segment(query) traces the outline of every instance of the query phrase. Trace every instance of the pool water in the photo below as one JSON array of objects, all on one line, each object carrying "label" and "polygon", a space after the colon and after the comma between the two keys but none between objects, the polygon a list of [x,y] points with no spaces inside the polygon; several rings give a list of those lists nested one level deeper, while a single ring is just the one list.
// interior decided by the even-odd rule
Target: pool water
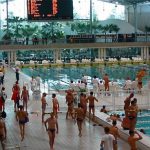
[{"label": "pool water", "polygon": [[145,129],[143,130],[147,133],[146,134],[150,136],[150,110],[145,110],[140,113],[138,115],[137,121],[136,128],[140,130],[141,129]]},{"label": "pool water", "polygon": [[88,81],[89,83],[91,82],[91,78],[95,75],[99,78],[101,79],[106,72],[109,76],[110,80],[118,83],[118,85],[123,86],[125,82],[125,80],[128,76],[131,80],[134,80],[136,78],[136,74],[137,74],[139,70],[145,68],[147,71],[147,76],[144,77],[143,80],[144,85],[150,78],[150,66],[145,64],[142,65],[137,65],[139,66],[132,65],[118,66],[120,65],[110,66],[105,66],[107,67],[101,66],[87,66],[81,67],[77,66],[65,67],[56,67],[44,68],[46,67],[40,68],[33,68],[35,69],[29,68],[22,68],[22,72],[23,72],[31,77],[31,76],[35,76],[40,75],[41,79],[42,79],[43,83],[48,83],[48,85],[57,90],[58,89],[67,89],[71,80],[74,80],[72,81],[76,82],[81,79],[82,75],[83,74],[88,77]]}]

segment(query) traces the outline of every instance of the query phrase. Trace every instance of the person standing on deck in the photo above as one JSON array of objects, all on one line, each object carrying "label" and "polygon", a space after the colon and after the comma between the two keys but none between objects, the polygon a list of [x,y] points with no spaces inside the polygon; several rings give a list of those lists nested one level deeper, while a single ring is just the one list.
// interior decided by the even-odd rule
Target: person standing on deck
[{"label": "person standing on deck", "polygon": [[102,146],[100,147],[104,149],[102,150],[114,150],[113,147],[114,149],[115,142],[115,138],[111,133],[110,135],[110,131],[109,127],[105,127],[104,129],[105,135],[103,135],[100,146]]},{"label": "person standing on deck", "polygon": [[16,81],[19,82],[19,68],[17,67],[15,71],[16,75]]},{"label": "person standing on deck", "polygon": [[80,138],[82,135],[82,131],[81,133],[82,129],[82,124],[85,117],[84,111],[83,108],[82,108],[80,103],[78,103],[78,108],[75,109],[75,117],[77,121],[77,122],[79,133]]},{"label": "person standing on deck", "polygon": [[41,81],[40,76],[39,74],[36,78],[36,87],[37,85],[36,89],[37,87],[40,91],[40,85]]},{"label": "person standing on deck", "polygon": [[34,77],[32,75],[32,78],[30,82],[31,84],[31,90],[33,93],[36,87],[37,82],[36,81]]},{"label": "person standing on deck", "polygon": [[[131,131],[129,131],[128,144],[129,144],[131,149],[129,150],[138,150],[136,145],[136,141],[143,139],[142,138],[142,137],[138,132],[134,131],[129,130]],[[136,133],[136,137],[135,135]]]},{"label": "person standing on deck", "polygon": [[5,109],[5,104],[7,97],[6,93],[5,92],[5,87],[2,87],[0,94],[0,111],[4,111]]},{"label": "person standing on deck", "polygon": [[96,96],[97,95],[99,91],[98,92],[99,82],[96,76],[95,75],[92,81],[93,87],[93,92]]},{"label": "person standing on deck", "polygon": [[128,122],[130,122],[130,126],[129,129],[133,131],[135,130],[135,128],[137,120],[138,108],[137,103],[137,99],[135,98],[131,101],[131,105],[129,106],[127,112],[128,110],[128,117],[130,121]]},{"label": "person standing on deck", "polygon": [[94,101],[97,101],[98,103],[98,99],[95,99],[97,98],[93,96],[93,92],[90,92],[90,96],[88,96],[86,100],[89,101],[89,122],[90,120],[91,110],[93,114],[93,118],[94,120],[95,112],[95,105]]},{"label": "person standing on deck", "polygon": [[3,85],[3,77],[4,75],[0,67],[0,86]]},{"label": "person standing on deck", "polygon": [[80,102],[82,109],[83,107],[84,113],[84,119],[86,117],[87,107],[87,105],[86,94],[82,93],[80,95]]},{"label": "person standing on deck", "polygon": [[20,130],[21,140],[22,141],[23,141],[25,133],[25,125],[28,121],[28,116],[27,112],[23,110],[23,106],[21,105],[18,107],[21,108],[17,111],[16,115],[16,119],[19,123]]},{"label": "person standing on deck", "polygon": [[48,105],[46,101],[46,95],[48,94],[44,93],[43,92],[41,100],[42,106],[42,123],[44,123],[44,118],[46,107],[46,105]]},{"label": "person standing on deck", "polygon": [[29,93],[27,89],[26,90],[26,86],[23,86],[22,95],[21,93],[21,98],[23,101],[23,106],[26,110],[27,113],[27,106],[29,99]]},{"label": "person standing on deck", "polygon": [[[0,116],[0,142],[1,142],[2,150],[5,150],[5,144],[4,144],[4,141],[6,139],[6,135],[7,135],[7,129],[6,129],[6,124],[5,124],[5,121],[3,120],[2,116]],[[1,115],[1,114],[0,114]]]},{"label": "person standing on deck", "polygon": [[73,109],[74,105],[73,107],[74,99],[73,91],[71,90],[66,91],[67,95],[66,96],[66,102],[68,106],[68,109],[66,115],[66,119],[68,119],[69,114],[72,118],[73,120]]},{"label": "person standing on deck", "polygon": [[103,78],[104,82],[104,85],[105,91],[109,91],[109,82],[110,82],[108,74],[106,73]]},{"label": "person standing on deck", "polygon": [[[58,123],[56,117],[55,119],[55,115],[52,111],[52,113],[50,113],[50,117],[47,119],[46,120],[44,123],[45,123],[45,126],[46,130],[48,133],[49,138],[50,150],[51,150],[55,149],[53,148],[55,139],[55,131],[58,135]],[[48,127],[47,125],[48,123]]]},{"label": "person standing on deck", "polygon": [[58,100],[57,100],[55,92],[54,94],[53,92],[52,96],[53,110],[53,112],[56,118],[58,118],[59,104]]},{"label": "person standing on deck", "polygon": [[114,125],[110,127],[110,134],[111,134],[115,137],[114,150],[118,150],[117,140],[119,136],[120,137],[117,126],[115,125],[117,125],[117,121],[115,120],[113,120],[112,125]]},{"label": "person standing on deck", "polygon": [[[11,100],[15,101],[14,102],[14,112],[16,112],[16,110],[19,106],[20,94],[20,87],[17,81],[16,82],[13,86],[12,91],[12,95]],[[16,109],[16,107],[17,107],[17,108]]]}]

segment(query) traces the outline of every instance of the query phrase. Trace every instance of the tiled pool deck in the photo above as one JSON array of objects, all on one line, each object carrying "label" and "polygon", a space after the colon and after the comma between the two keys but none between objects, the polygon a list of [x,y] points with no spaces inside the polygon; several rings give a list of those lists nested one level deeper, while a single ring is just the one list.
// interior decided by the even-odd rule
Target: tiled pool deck
[{"label": "tiled pool deck", "polygon": [[[11,96],[12,87],[15,81],[15,74],[12,68],[7,68],[5,79],[5,84],[6,90],[8,97],[6,104],[7,118],[6,117],[7,132],[6,149],[20,149],[16,147],[19,145],[21,147],[20,150],[47,150],[51,148],[49,148],[48,137],[44,127],[41,122],[41,102],[32,99],[32,94],[30,90],[30,99],[28,109],[29,107],[29,116],[30,122],[26,125],[26,129],[25,140],[21,142],[19,134],[19,128],[18,124],[15,119],[15,114],[13,108],[13,102],[10,100]],[[55,150],[99,150],[100,141],[103,134],[104,134],[103,129],[103,127],[99,126],[93,126],[92,122],[89,123],[87,119],[83,126],[83,135],[81,138],[78,136],[78,132],[77,127],[72,120],[66,120],[65,117],[66,104],[65,103],[64,95],[61,95],[57,94],[60,104],[60,111],[63,112],[59,114],[58,123],[59,121],[59,133],[56,137],[55,146]],[[22,87],[25,82],[29,84],[30,86],[30,82],[29,77],[28,77],[22,74],[20,74],[20,81],[19,83],[21,87]],[[124,141],[120,139],[119,140],[119,150],[129,150],[129,148],[128,144]],[[100,98],[100,105],[106,104],[106,106],[109,102],[109,97],[104,98],[102,95]],[[51,100],[50,95],[47,99],[48,105],[47,112],[51,112]],[[41,87],[42,90],[45,90],[45,87]],[[33,113],[31,112],[36,112],[37,114]],[[45,118],[47,117],[46,115]]]}]

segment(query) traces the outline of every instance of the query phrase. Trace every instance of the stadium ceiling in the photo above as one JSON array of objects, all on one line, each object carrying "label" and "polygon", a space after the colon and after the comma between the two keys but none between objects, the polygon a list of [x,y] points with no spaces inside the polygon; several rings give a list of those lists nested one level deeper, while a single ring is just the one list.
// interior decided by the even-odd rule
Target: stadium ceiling
[{"label": "stadium ceiling", "polygon": [[146,3],[150,2],[150,0],[100,0],[98,1],[103,1],[111,3],[117,3],[123,5],[133,5],[137,4]]}]

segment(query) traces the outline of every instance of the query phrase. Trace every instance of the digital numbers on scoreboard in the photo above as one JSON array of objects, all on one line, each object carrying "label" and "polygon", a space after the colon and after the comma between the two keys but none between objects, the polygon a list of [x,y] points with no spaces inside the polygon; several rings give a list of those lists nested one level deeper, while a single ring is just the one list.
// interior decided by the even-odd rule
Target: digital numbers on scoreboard
[{"label": "digital numbers on scoreboard", "polygon": [[72,20],[73,18],[73,1],[71,0],[28,0],[27,3],[27,12],[28,20],[60,20]]}]

